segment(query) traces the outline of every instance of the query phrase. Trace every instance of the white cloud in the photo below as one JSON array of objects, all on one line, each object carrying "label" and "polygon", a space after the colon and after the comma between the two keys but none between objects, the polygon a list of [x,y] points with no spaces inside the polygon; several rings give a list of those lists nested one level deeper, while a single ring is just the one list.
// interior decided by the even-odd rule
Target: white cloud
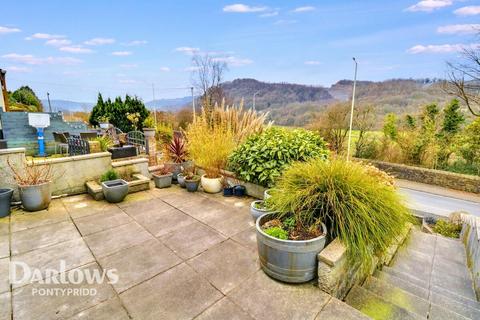
[{"label": "white cloud", "polygon": [[279,12],[277,11],[274,11],[266,13],[260,15],[260,17],[265,18],[278,16]]},{"label": "white cloud", "polygon": [[11,66],[6,68],[7,71],[21,73],[27,73],[32,71],[31,69],[27,67],[17,66]]},{"label": "white cloud", "polygon": [[457,15],[464,16],[479,15],[480,13],[480,6],[465,6],[454,11],[455,14]]},{"label": "white cloud", "polygon": [[308,60],[310,61],[305,61],[304,64],[307,65],[320,65],[321,63],[320,61],[314,60]]},{"label": "white cloud", "polygon": [[80,46],[64,46],[59,49],[60,51],[72,53],[77,54],[82,54],[93,53],[93,50]]},{"label": "white cloud", "polygon": [[84,42],[85,45],[97,46],[101,45],[112,44],[115,42],[115,39],[111,38],[93,38]]},{"label": "white cloud", "polygon": [[188,55],[193,55],[200,52],[200,48],[190,47],[184,46],[186,47],[179,47],[174,50],[174,51],[179,52],[181,52]]},{"label": "white cloud", "polygon": [[191,72],[197,71],[201,68],[194,66],[190,66],[192,67],[188,67],[184,69],[184,71]]},{"label": "white cloud", "polygon": [[316,8],[312,6],[301,6],[303,7],[298,7],[291,11],[295,13],[300,13],[312,11],[316,10]]},{"label": "white cloud", "polygon": [[253,61],[249,59],[234,57],[236,56],[228,56],[224,57],[219,57],[212,59],[215,61],[219,61],[227,63],[227,65],[237,67],[248,65],[253,63]]},{"label": "white cloud", "polygon": [[160,67],[160,71],[164,72],[168,72],[172,70],[168,67]]},{"label": "white cloud", "polygon": [[126,69],[132,69],[138,67],[138,64],[121,64],[120,67]]},{"label": "white cloud", "polygon": [[59,35],[44,33],[35,33],[29,37],[25,38],[26,40],[39,39],[45,40],[56,39],[66,38],[66,36],[64,35]]},{"label": "white cloud", "polygon": [[20,32],[22,31],[18,28],[15,28],[0,26],[0,35],[2,34],[6,34]]},{"label": "white cloud", "polygon": [[28,54],[23,54],[11,53],[9,54],[2,55],[2,58],[21,63],[32,65],[42,65],[49,64],[56,65],[54,64],[68,65],[72,65],[77,64],[83,61],[75,58],[67,57],[38,57]]},{"label": "white cloud", "polygon": [[233,5],[228,5],[223,8],[224,13],[225,12],[234,13],[246,13],[263,12],[267,10],[268,8],[264,6],[251,6],[243,4],[231,4]]},{"label": "white cloud", "polygon": [[411,54],[430,53],[448,53],[457,52],[461,51],[465,49],[476,49],[480,48],[480,44],[445,44],[441,45],[418,45],[411,47],[406,51]]},{"label": "white cloud", "polygon": [[130,79],[119,79],[118,82],[122,84],[136,84],[137,82],[136,80]]},{"label": "white cloud", "polygon": [[451,25],[441,26],[437,28],[437,32],[439,33],[450,34],[468,34],[480,32],[480,24],[458,24],[454,25]]},{"label": "white cloud", "polygon": [[274,25],[289,25],[297,23],[297,20],[285,20],[281,19],[276,21],[275,20]]},{"label": "white cloud", "polygon": [[148,43],[148,41],[144,40],[135,40],[128,42],[122,44],[125,46],[137,46],[144,45]]},{"label": "white cloud", "polygon": [[111,53],[112,55],[117,56],[127,56],[132,55],[132,52],[130,51],[115,51]]},{"label": "white cloud", "polygon": [[453,4],[453,0],[422,0],[424,1],[419,1],[418,3],[407,8],[408,9],[405,10],[414,12],[418,11],[431,12],[435,10],[449,6]]},{"label": "white cloud", "polygon": [[45,42],[46,45],[54,46],[56,47],[67,46],[71,44],[72,43],[70,40],[66,39],[50,39]]}]

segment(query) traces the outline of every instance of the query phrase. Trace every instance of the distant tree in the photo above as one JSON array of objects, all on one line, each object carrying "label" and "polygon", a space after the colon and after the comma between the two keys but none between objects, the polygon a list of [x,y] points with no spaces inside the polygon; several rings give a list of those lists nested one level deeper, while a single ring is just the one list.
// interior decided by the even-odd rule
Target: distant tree
[{"label": "distant tree", "polygon": [[449,70],[449,80],[444,83],[444,91],[457,97],[465,103],[471,113],[475,116],[480,116],[480,46],[476,46],[469,49],[464,49],[459,62],[449,62],[447,63]]},{"label": "distant tree", "polygon": [[415,129],[417,124],[416,123],[416,118],[413,116],[409,114],[408,113],[405,117],[404,124],[405,122],[405,128],[409,130],[413,130]]},{"label": "distant tree", "polygon": [[[100,93],[97,102],[92,111],[89,121],[92,125],[98,125],[100,117],[107,117],[110,123],[124,132],[127,132],[137,130],[141,130],[144,120],[149,116],[149,112],[142,101],[137,96],[133,97],[126,95],[124,100],[120,97],[116,97],[113,103],[110,98],[104,101]],[[128,117],[134,113],[136,121],[132,122]]]},{"label": "distant tree", "polygon": [[224,74],[228,69],[227,63],[219,59],[215,59],[207,54],[195,54],[192,59],[192,82],[195,88],[201,92],[201,103],[203,107],[208,108],[214,107],[215,103],[220,104],[225,97],[221,84],[223,80]]},{"label": "distant tree", "polygon": [[465,160],[471,165],[475,165],[480,175],[480,117],[474,120],[473,122],[466,127],[463,137],[463,144],[461,150],[462,155]]},{"label": "distant tree", "polygon": [[369,149],[372,142],[368,135],[373,128],[375,124],[376,118],[375,111],[375,107],[371,105],[365,105],[359,107],[356,112],[354,116],[354,128],[359,131],[358,138],[355,145],[355,157],[361,157],[366,154],[367,149]]},{"label": "distant tree", "polygon": [[396,140],[398,136],[398,121],[397,117],[394,113],[390,113],[385,116],[383,130],[384,135],[392,140]]},{"label": "distant tree", "polygon": [[317,122],[312,124],[312,128],[319,130],[320,133],[330,145],[331,149],[340,154],[344,150],[344,146],[348,131],[348,117],[350,110],[349,104],[338,104],[330,105],[321,115]]},{"label": "distant tree", "polygon": [[456,134],[460,131],[461,125],[465,122],[465,118],[461,111],[458,99],[453,99],[445,108],[443,111],[443,121],[441,129],[441,133],[445,135],[452,135]]},{"label": "distant tree", "polygon": [[43,111],[43,106],[40,100],[36,95],[34,91],[28,86],[23,86],[9,94],[9,103],[12,110],[18,110],[35,112],[39,112]]}]

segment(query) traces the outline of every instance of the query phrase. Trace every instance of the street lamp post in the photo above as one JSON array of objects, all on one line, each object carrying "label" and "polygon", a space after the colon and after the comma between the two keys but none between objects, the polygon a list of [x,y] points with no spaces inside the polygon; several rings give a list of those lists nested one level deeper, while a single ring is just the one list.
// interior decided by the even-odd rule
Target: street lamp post
[{"label": "street lamp post", "polygon": [[255,112],[256,108],[255,110],[256,95],[261,91],[258,91],[254,93],[253,96],[253,109]]},{"label": "street lamp post", "polygon": [[357,70],[358,64],[355,58],[353,56],[353,60],[355,64],[354,79],[353,85],[352,100],[350,116],[349,131],[348,141],[347,152],[347,161],[351,160],[350,159],[351,139],[352,132],[353,116],[355,101],[356,82],[357,76]]},{"label": "street lamp post", "polygon": [[196,114],[195,105],[194,91],[194,87],[190,87],[191,91],[192,101],[193,117],[194,122],[195,120],[195,116],[196,118],[195,112]]}]

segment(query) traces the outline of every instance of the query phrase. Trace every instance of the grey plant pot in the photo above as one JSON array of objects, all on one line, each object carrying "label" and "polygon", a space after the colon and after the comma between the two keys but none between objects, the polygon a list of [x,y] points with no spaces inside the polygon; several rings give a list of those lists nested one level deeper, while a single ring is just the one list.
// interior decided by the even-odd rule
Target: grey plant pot
[{"label": "grey plant pot", "polygon": [[264,198],[262,199],[266,200],[271,197],[271,193],[269,192],[273,189],[266,189],[264,192]]},{"label": "grey plant pot", "polygon": [[183,174],[181,173],[180,172],[177,176],[177,181],[180,187],[184,188],[186,187],[185,182],[185,178]]},{"label": "grey plant pot", "polygon": [[48,208],[51,201],[51,182],[46,182],[38,185],[24,186],[19,186],[21,202],[24,209],[28,211],[37,211],[42,210]]},{"label": "grey plant pot", "polygon": [[14,190],[10,188],[4,188],[0,189],[0,218],[8,216],[10,214],[11,200]]},{"label": "grey plant pot", "polygon": [[170,173],[163,175],[158,175],[154,173],[152,173],[153,178],[155,185],[156,188],[166,188],[171,186],[172,184],[172,178],[173,174],[171,173]]},{"label": "grey plant pot", "polygon": [[260,209],[255,207],[256,204],[262,204],[265,202],[262,200],[256,200],[252,202],[251,203],[250,208],[250,212],[252,216],[252,217],[255,221],[261,216],[267,213],[275,213],[275,211],[273,211],[266,209]]},{"label": "grey plant pot", "polygon": [[282,240],[268,235],[260,228],[264,223],[271,219],[271,212],[261,216],[256,222],[256,231],[258,251],[261,267],[264,272],[271,277],[278,280],[289,283],[300,283],[307,282],[315,278],[317,271],[317,255],[323,250],[326,240],[326,226],[322,223],[323,235],[314,239],[297,241],[291,240]]},{"label": "grey plant pot", "polygon": [[115,179],[117,180],[106,181],[101,183],[104,196],[104,197],[108,202],[113,203],[117,203],[123,201],[126,196],[128,193],[128,184],[125,180],[121,179]]},{"label": "grey plant pot", "polygon": [[187,191],[192,192],[196,192],[198,189],[200,182],[200,178],[198,177],[197,179],[193,179],[191,180],[185,179],[185,183]]}]

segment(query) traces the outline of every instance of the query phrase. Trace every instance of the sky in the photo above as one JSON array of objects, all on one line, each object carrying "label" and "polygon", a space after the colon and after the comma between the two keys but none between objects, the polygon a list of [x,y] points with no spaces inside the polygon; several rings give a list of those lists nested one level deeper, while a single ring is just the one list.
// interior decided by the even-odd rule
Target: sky
[{"label": "sky", "polygon": [[11,91],[22,85],[30,85],[42,99],[49,91],[51,99],[62,99],[84,102],[95,102],[98,92],[111,97],[127,94],[137,95],[146,101],[151,100],[155,91],[156,99],[189,96],[192,77],[192,54],[207,54],[229,65],[225,79],[250,78],[271,82],[285,82],[329,86],[339,80],[353,78],[353,56],[358,60],[358,79],[377,81],[394,78],[408,78],[445,77],[447,61],[458,59],[462,48],[480,46],[480,40],[476,34],[480,29],[480,0],[417,0],[375,1],[371,0],[271,1],[166,1],[118,0],[20,1],[2,0],[0,24],[0,68],[7,70],[7,86]]}]

